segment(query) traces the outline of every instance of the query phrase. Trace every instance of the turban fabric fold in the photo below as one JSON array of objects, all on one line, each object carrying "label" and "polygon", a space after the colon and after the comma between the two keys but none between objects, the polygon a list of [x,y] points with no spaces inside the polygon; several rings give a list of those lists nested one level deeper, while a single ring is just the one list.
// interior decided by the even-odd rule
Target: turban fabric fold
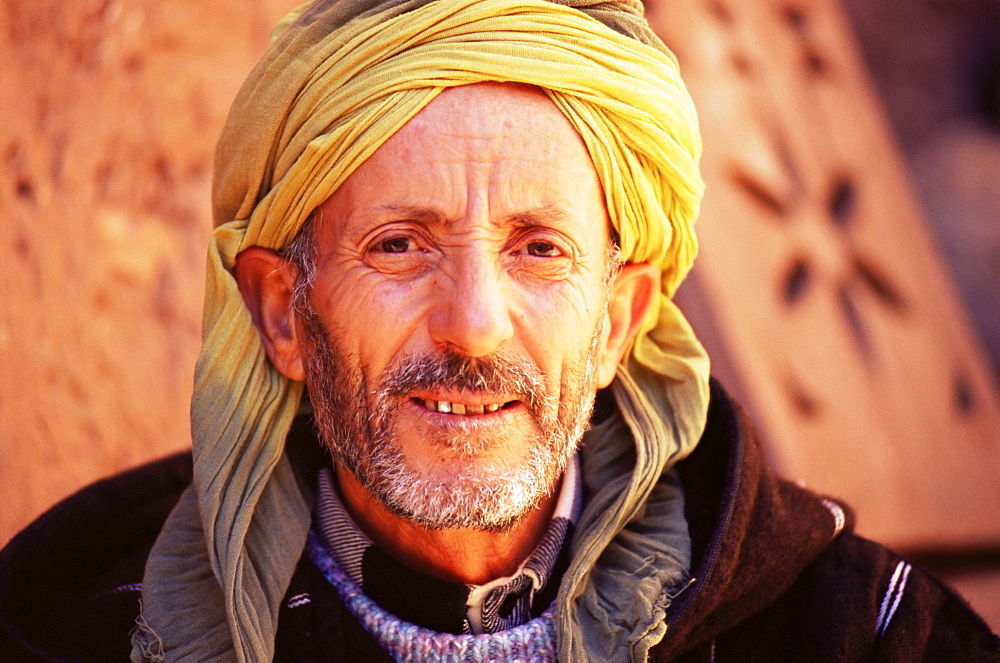
[{"label": "turban fabric fold", "polygon": [[[285,248],[309,217],[370,154],[445,88],[484,81],[522,82],[541,87],[582,136],[601,180],[608,210],[627,262],[652,262],[663,271],[662,294],[620,368],[647,407],[664,430],[648,453],[654,458],[627,497],[638,504],[665,468],[691,451],[701,434],[707,405],[708,360],[686,321],[669,299],[691,266],[697,249],[693,228],[703,187],[697,168],[701,145],[693,104],[681,80],[675,59],[645,25],[638,0],[548,2],[544,0],[320,0],[293,12],[277,28],[270,47],[237,96],[218,145],[213,198],[215,225],[209,252],[202,350],[196,369],[192,416],[194,482],[164,527],[147,564],[142,613],[132,655],[270,660],[279,605],[304,544],[311,511],[282,448],[304,388],[281,375],[269,362],[232,275],[237,254],[248,247]],[[572,596],[560,596],[556,617],[561,639],[572,626]]]}]

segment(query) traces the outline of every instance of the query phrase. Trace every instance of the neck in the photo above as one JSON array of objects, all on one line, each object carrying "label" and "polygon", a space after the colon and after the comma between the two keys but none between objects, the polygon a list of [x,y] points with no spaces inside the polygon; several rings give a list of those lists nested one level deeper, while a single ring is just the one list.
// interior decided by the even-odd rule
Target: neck
[{"label": "neck", "polygon": [[470,529],[426,529],[388,511],[349,471],[337,465],[336,472],[345,507],[363,531],[383,550],[410,567],[446,581],[476,585],[513,574],[539,543],[552,517],[559,492],[559,485],[534,509],[507,531],[498,532]]}]

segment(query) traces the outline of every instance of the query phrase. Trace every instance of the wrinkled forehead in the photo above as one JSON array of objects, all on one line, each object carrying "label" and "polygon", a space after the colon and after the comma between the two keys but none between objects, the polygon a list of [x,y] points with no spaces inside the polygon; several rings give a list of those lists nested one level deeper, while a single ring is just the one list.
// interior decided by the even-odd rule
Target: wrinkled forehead
[{"label": "wrinkled forehead", "polygon": [[488,126],[501,133],[537,133],[542,135],[551,130],[580,137],[569,121],[550,98],[542,87],[526,84],[487,80],[480,82],[450,87],[442,91],[402,127],[397,133],[404,133],[431,127],[446,127],[462,135],[477,133],[481,127]]},{"label": "wrinkled forehead", "polygon": [[590,225],[592,233],[608,237],[610,227],[601,180],[584,142],[577,130],[540,87],[496,82],[483,82],[446,89],[397,131],[366,159],[320,207],[327,223],[338,220],[346,224],[359,209],[368,217],[406,212],[446,222],[482,212],[492,219],[539,220],[558,222],[560,215]]},{"label": "wrinkled forehead", "polygon": [[454,161],[472,168],[479,164],[513,161],[513,166],[531,167],[529,163],[519,164],[517,160],[529,154],[534,163],[591,171],[596,178],[596,169],[584,142],[577,130],[542,88],[523,84],[487,81],[446,88],[387,139],[365,162],[379,162],[388,169],[393,167],[392,159],[405,159],[405,163],[420,162],[422,158]]}]

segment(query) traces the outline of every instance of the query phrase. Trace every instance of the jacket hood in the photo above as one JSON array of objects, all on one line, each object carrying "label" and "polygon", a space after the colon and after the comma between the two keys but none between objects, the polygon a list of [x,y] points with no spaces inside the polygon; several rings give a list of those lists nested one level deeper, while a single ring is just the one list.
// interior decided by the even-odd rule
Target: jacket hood
[{"label": "jacket hood", "polygon": [[854,515],[844,506],[777,477],[767,467],[765,457],[742,411],[713,379],[707,429],[693,454],[677,465],[684,488],[686,518],[690,528],[693,560],[691,583],[676,599],[667,614],[666,634],[654,657],[667,661],[706,642],[768,606],[789,589],[801,572],[845,529],[853,529]]}]

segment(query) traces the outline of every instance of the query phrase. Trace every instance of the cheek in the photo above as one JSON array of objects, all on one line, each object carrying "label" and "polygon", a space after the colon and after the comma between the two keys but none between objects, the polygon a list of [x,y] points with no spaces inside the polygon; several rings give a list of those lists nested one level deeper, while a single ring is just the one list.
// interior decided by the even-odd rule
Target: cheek
[{"label": "cheek", "polygon": [[574,364],[589,348],[602,315],[605,304],[602,283],[600,288],[580,280],[576,282],[564,282],[555,287],[551,284],[547,287],[524,291],[520,296],[515,317],[519,336],[529,352],[544,371],[554,376],[562,372],[565,364]]},{"label": "cheek", "polygon": [[391,362],[417,333],[430,297],[427,293],[428,285],[389,279],[365,269],[347,270],[337,278],[327,279],[322,285],[320,298],[314,293],[314,305],[327,326],[338,335],[338,342],[343,349],[358,358],[362,366],[380,371]]},{"label": "cheek", "polygon": [[588,343],[593,329],[605,306],[603,281],[588,272],[555,282],[544,282],[524,284],[513,289],[516,294],[517,309],[525,319],[533,319],[535,324],[548,326],[561,338],[574,338],[584,330]]}]

